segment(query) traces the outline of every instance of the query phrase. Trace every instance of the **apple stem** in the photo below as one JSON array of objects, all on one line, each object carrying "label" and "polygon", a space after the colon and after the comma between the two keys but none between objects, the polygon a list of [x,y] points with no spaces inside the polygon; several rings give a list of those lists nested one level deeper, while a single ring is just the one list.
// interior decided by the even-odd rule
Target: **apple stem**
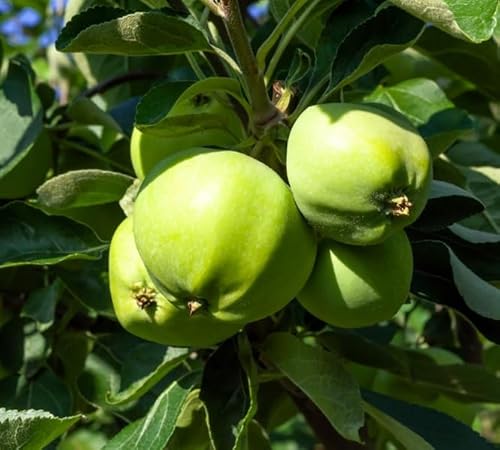
[{"label": "apple stem", "polygon": [[259,71],[254,53],[251,47],[242,17],[238,0],[203,0],[203,2],[211,11],[222,19],[242,72],[248,97],[253,111],[252,125],[257,136],[262,136],[267,129],[278,123],[282,120],[282,114],[271,102],[267,93],[264,81],[263,74]]},{"label": "apple stem", "polygon": [[392,198],[387,201],[387,205],[386,214],[396,217],[406,217],[410,215],[411,209],[413,205],[409,198],[404,194],[403,194],[396,197]]}]

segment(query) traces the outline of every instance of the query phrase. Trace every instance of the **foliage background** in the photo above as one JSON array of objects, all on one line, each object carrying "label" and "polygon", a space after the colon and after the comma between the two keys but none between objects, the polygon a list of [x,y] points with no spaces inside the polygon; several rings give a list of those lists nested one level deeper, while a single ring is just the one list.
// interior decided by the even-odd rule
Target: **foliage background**
[{"label": "foliage background", "polygon": [[[145,342],[125,332],[115,321],[107,285],[107,247],[115,227],[125,218],[127,191],[134,178],[129,156],[129,138],[133,125],[163,129],[149,89],[160,86],[169,106],[176,98],[175,82],[219,75],[213,54],[197,31],[208,16],[201,3],[153,0],[116,2],[85,0],[58,1],[0,0],[2,90],[0,97],[0,198],[0,437],[6,448],[45,448],[72,449],[129,448],[134,441],[138,448],[236,448],[311,449],[323,432],[341,448],[359,448],[351,440],[360,427],[356,415],[367,414],[362,436],[376,449],[487,449],[500,442],[500,327],[500,129],[500,32],[497,1],[439,2],[443,8],[433,16],[425,13],[425,2],[395,1],[381,9],[381,1],[314,1],[299,10],[321,12],[301,21],[298,12],[271,47],[265,45],[275,27],[293,12],[292,0],[242,2],[254,51],[268,81],[279,80],[296,94],[288,117],[292,121],[306,104],[329,101],[366,101],[385,105],[405,114],[425,138],[434,155],[434,183],[427,210],[409,231],[414,251],[415,269],[411,298],[392,322],[346,333],[327,326],[305,313],[295,301],[277,317],[249,326],[246,334],[213,349],[190,351]],[[113,17],[110,27],[103,18],[111,6],[142,13],[167,5],[176,10],[184,4],[192,14],[185,44],[199,51],[187,56],[164,44],[179,32],[170,21],[163,37],[149,31],[144,18],[133,56]],[[230,402],[219,384],[222,378],[244,407],[231,409],[217,421],[217,408]],[[273,164],[282,159],[287,131],[278,129],[273,136]],[[459,359],[452,364],[436,363],[428,347],[444,349]],[[35,149],[40,158],[27,172],[8,178]],[[75,28],[66,27],[54,46],[64,23],[74,17]],[[343,415],[331,406],[332,399],[346,411]],[[318,417],[327,417],[327,427],[318,425]],[[234,74],[223,59],[226,76]],[[141,432],[160,439],[151,443]],[[300,371],[291,361],[300,358]],[[224,82],[213,84],[221,91]]]}]

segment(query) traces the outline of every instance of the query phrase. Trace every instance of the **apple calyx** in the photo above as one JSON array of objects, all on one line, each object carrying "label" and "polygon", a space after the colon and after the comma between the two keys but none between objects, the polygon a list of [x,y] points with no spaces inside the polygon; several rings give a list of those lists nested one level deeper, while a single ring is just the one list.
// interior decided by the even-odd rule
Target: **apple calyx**
[{"label": "apple calyx", "polygon": [[406,217],[410,215],[411,209],[413,205],[409,198],[404,194],[388,199],[386,203],[387,207],[386,208],[386,214],[396,217]]},{"label": "apple calyx", "polygon": [[205,300],[194,297],[189,299],[188,300],[186,304],[189,315],[192,316],[198,312],[200,310],[205,308],[206,306],[206,302]]},{"label": "apple calyx", "polygon": [[140,284],[134,287],[133,298],[136,302],[138,307],[143,310],[155,304],[156,304],[155,298],[156,296],[156,291],[152,288]]}]

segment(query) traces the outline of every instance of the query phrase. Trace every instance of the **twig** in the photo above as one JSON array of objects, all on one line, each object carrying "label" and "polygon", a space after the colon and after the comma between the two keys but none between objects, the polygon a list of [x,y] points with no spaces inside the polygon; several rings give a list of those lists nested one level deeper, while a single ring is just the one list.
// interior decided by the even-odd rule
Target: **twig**
[{"label": "twig", "polygon": [[237,0],[220,0],[209,2],[208,0],[203,2],[208,6],[212,4],[211,10],[216,11],[219,16],[223,19],[225,27],[242,72],[248,97],[250,101],[254,115],[253,120],[257,134],[263,134],[263,130],[281,119],[281,114],[272,104],[268,96],[262,75],[257,66],[257,62],[249,41],[243,21],[239,5]]},{"label": "twig", "polygon": [[165,74],[157,72],[149,72],[139,71],[137,72],[132,72],[120,75],[117,76],[104,81],[84,91],[81,95],[89,98],[99,94],[103,93],[112,88],[125,83],[132,81],[149,80],[153,80],[160,77]]}]

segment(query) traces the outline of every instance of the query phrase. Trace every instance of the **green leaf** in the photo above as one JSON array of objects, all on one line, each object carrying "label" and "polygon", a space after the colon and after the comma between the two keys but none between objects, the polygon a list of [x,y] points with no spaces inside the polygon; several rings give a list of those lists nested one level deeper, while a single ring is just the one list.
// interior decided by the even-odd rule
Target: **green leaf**
[{"label": "green leaf", "polygon": [[425,240],[432,239],[439,240],[450,246],[459,259],[478,275],[485,280],[493,282],[500,280],[500,234],[481,231],[466,227],[459,224],[454,224],[449,227],[438,232],[428,233],[417,233],[413,230],[411,233],[412,240]]},{"label": "green leaf", "polygon": [[[301,8],[295,16],[294,20],[289,22],[285,32],[289,29],[296,26],[298,20],[303,21],[303,23],[297,31],[295,35],[297,38],[309,47],[313,49],[315,48],[325,23],[327,14],[340,3],[338,0],[334,1],[329,0],[317,1],[314,9],[304,21],[303,13],[308,9],[310,1],[299,0],[302,4]],[[269,3],[269,10],[278,24],[289,12],[296,0],[271,0]]]},{"label": "green leaf", "polygon": [[496,152],[480,142],[461,142],[450,149],[446,154],[452,162],[459,165],[459,169],[466,176],[466,187],[483,202],[485,208],[482,213],[464,221],[464,225],[484,231],[500,233],[500,196],[498,196],[500,180],[500,155]]},{"label": "green leaf", "polygon": [[468,189],[484,203],[486,209],[480,214],[463,221],[464,225],[484,231],[500,233],[500,198],[499,194],[500,174],[500,168],[488,167],[477,167],[473,169],[461,169],[466,176],[466,184]]},{"label": "green leaf", "polygon": [[316,348],[305,344],[295,337],[286,333],[273,333],[265,340],[262,350],[265,359],[270,363],[275,366],[310,398],[324,414],[333,427],[345,438],[359,442],[359,429],[363,426],[364,419],[359,388],[356,382],[334,355],[320,348]]},{"label": "green leaf", "polygon": [[189,127],[184,133],[190,133],[190,128],[202,129],[207,128],[226,128],[224,121],[216,114],[196,113],[194,108],[193,113],[174,117],[168,117],[168,113],[176,103],[187,101],[200,95],[213,94],[224,96],[228,95],[238,102],[250,117],[251,113],[249,103],[243,98],[239,82],[235,79],[220,77],[211,77],[195,82],[180,81],[176,82],[168,81],[156,85],[143,97],[137,107],[136,120],[136,125],[140,129],[163,136],[183,134],[183,130],[176,130],[174,126]]},{"label": "green leaf", "polygon": [[195,82],[191,81],[166,81],[157,84],[150,89],[141,99],[137,106],[135,122],[138,127],[157,124],[167,117],[170,110],[179,99],[183,92]]},{"label": "green leaf", "polygon": [[489,443],[471,428],[444,414],[439,413],[429,408],[425,408],[410,404],[372,392],[364,391],[362,396],[366,402],[374,406],[387,415],[392,417],[405,426],[419,435],[437,450],[445,449],[462,450],[494,450],[495,446]]},{"label": "green leaf", "polygon": [[460,220],[483,211],[484,207],[481,201],[469,192],[449,183],[433,180],[431,185],[431,189],[426,207],[421,215],[413,225],[414,228],[425,230],[438,230],[446,227]]},{"label": "green leaf", "polygon": [[188,350],[184,348],[178,348],[170,347],[166,349],[162,346],[149,343],[144,343],[131,349],[127,358],[123,363],[121,371],[121,391],[116,393],[109,392],[106,398],[107,403],[114,406],[121,405],[136,400],[148,391],[166,375],[185,360],[188,356]]},{"label": "green leaf", "polygon": [[5,379],[0,382],[0,397],[2,405],[11,409],[43,409],[61,417],[71,414],[71,396],[66,384],[49,369],[46,369],[39,372],[35,378],[27,379],[24,375],[11,377]]},{"label": "green leaf", "polygon": [[479,365],[473,364],[439,364],[428,355],[412,350],[408,350],[392,345],[383,345],[367,339],[354,333],[340,332],[327,332],[318,335],[318,341],[332,352],[358,364],[386,371],[399,377],[414,386],[454,397],[463,401],[491,402],[496,404],[500,399],[500,380],[494,373]]},{"label": "green leaf", "polygon": [[352,30],[347,37],[339,42],[332,42],[333,46],[338,48],[330,68],[330,81],[327,90],[323,95],[324,99],[331,96],[334,92],[365,74],[389,57],[412,45],[420,35],[423,26],[421,22],[397,8],[389,6],[378,10],[368,19]]},{"label": "green leaf", "polygon": [[178,418],[174,432],[165,450],[193,449],[200,450],[212,450],[206,419],[206,413],[203,402],[199,399],[199,389],[192,390],[187,398],[183,408]]},{"label": "green leaf", "polygon": [[445,150],[456,140],[470,133],[473,125],[466,112],[455,108],[435,81],[423,78],[417,78],[404,81],[393,86],[380,86],[363,100],[364,101],[381,103],[391,107],[404,114],[421,133],[426,140],[434,158]]},{"label": "green leaf", "polygon": [[439,112],[433,115],[426,124],[419,127],[419,131],[425,140],[434,159],[445,151],[459,138],[466,138],[472,134],[473,122],[466,111],[456,108],[451,108]]},{"label": "green leaf", "polygon": [[129,13],[119,8],[101,7],[94,7],[86,10],[72,18],[63,29],[56,43],[56,47],[59,51],[122,55],[134,55],[138,56],[179,54],[189,51],[203,51],[210,50],[210,46],[201,32],[180,18],[158,11],[154,11]]},{"label": "green leaf", "polygon": [[25,304],[21,313],[21,317],[27,317],[37,321],[37,328],[42,332],[50,328],[53,323],[55,316],[55,307],[63,292],[64,288],[60,280],[56,279],[53,283],[46,287],[40,288],[31,292]]},{"label": "green leaf", "polygon": [[66,113],[69,117],[80,124],[93,125],[101,125],[106,128],[114,130],[118,132],[122,132],[120,125],[116,122],[112,116],[104,111],[90,99],[86,97],[80,96],[74,99],[68,106]]},{"label": "green leaf", "polygon": [[434,58],[454,72],[475,85],[479,91],[487,95],[496,99],[500,99],[500,84],[497,82],[500,77],[500,56],[496,42],[492,39],[480,44],[475,44],[456,39],[449,35],[433,27],[426,29],[417,44],[418,50],[431,57]]},{"label": "green leaf", "polygon": [[[413,247],[415,270],[416,274],[421,277],[439,278],[444,280],[455,288],[465,304],[469,308],[476,313],[486,318],[496,320],[500,320],[500,290],[496,288],[479,277],[460,261],[449,246],[439,241],[428,240],[424,241],[413,242]],[[428,298],[425,292],[416,291],[415,294]],[[430,296],[429,300],[433,301]]]},{"label": "green leaf", "polygon": [[465,39],[477,43],[487,40],[492,36],[496,24],[496,20],[495,16],[498,3],[498,0],[475,0],[472,2],[465,2],[461,0],[392,0],[393,3],[426,22],[430,22],[445,32],[461,39]]},{"label": "green leaf", "polygon": [[157,399],[147,415],[143,418],[122,429],[112,440],[107,443],[103,450],[114,450],[119,449],[128,450],[132,448],[139,450],[163,450],[168,443],[174,432],[177,420],[190,391],[199,381],[200,373],[190,373],[169,385],[168,387]]},{"label": "green leaf", "polygon": [[45,447],[64,433],[82,417],[81,415],[64,417],[63,418],[57,417],[45,411],[28,409],[24,411],[8,410],[4,408],[0,408],[0,440],[2,443],[2,449],[7,450],[38,450]]},{"label": "green leaf", "polygon": [[238,339],[240,349],[236,349],[236,343],[234,339],[228,340],[215,351],[205,365],[200,394],[200,399],[204,402],[207,412],[207,419],[210,436],[213,446],[219,450],[229,450],[234,449],[240,444],[248,424],[256,412],[255,388],[256,384],[256,378],[255,368],[249,345],[243,336]]},{"label": "green leaf", "polygon": [[107,407],[106,396],[110,390],[115,390],[119,383],[119,374],[116,366],[116,362],[111,359],[109,355],[104,353],[104,349],[97,348],[87,356],[84,367],[77,380],[77,386],[80,394],[89,404],[103,408]]},{"label": "green leaf", "polygon": [[7,73],[0,90],[0,136],[2,136],[2,144],[0,148],[0,178],[9,172],[25,157],[33,143],[42,130],[43,111],[38,97],[32,84],[31,76],[24,60],[20,58],[15,58],[10,60]]},{"label": "green leaf", "polygon": [[374,418],[377,423],[388,432],[395,437],[398,442],[403,445],[406,450],[434,450],[434,447],[427,442],[420,436],[394,418],[380,410],[371,404],[363,401],[363,406],[368,415]]},{"label": "green leaf", "polygon": [[132,183],[134,179],[131,177],[120,173],[97,169],[87,169],[70,171],[52,178],[47,181],[37,189],[38,201],[42,206],[50,208],[58,208],[62,209],[103,204],[119,201]]},{"label": "green leaf", "polygon": [[[253,420],[248,424],[247,437],[247,449],[250,450],[256,449],[263,450],[272,450],[272,445],[269,437],[266,431],[261,424],[254,420]],[[240,447],[236,450],[242,450],[242,447]]]},{"label": "green leaf", "polygon": [[417,78],[404,81],[392,86],[380,86],[369,95],[365,97],[364,101],[381,103],[391,107],[403,114],[410,120],[415,127],[425,124],[436,113],[453,107],[453,103],[449,101],[445,94],[436,82],[423,78]]},{"label": "green leaf", "polygon": [[96,261],[79,261],[70,266],[60,266],[56,267],[56,272],[69,292],[85,307],[92,312],[109,317],[115,317],[109,290],[107,267],[108,262],[106,254]]},{"label": "green leaf", "polygon": [[38,265],[55,264],[68,259],[97,259],[107,247],[107,244],[103,244],[90,229],[63,217],[49,216],[38,210],[20,202],[12,202],[1,208],[2,220],[0,224],[0,268],[19,265],[33,264]]}]

